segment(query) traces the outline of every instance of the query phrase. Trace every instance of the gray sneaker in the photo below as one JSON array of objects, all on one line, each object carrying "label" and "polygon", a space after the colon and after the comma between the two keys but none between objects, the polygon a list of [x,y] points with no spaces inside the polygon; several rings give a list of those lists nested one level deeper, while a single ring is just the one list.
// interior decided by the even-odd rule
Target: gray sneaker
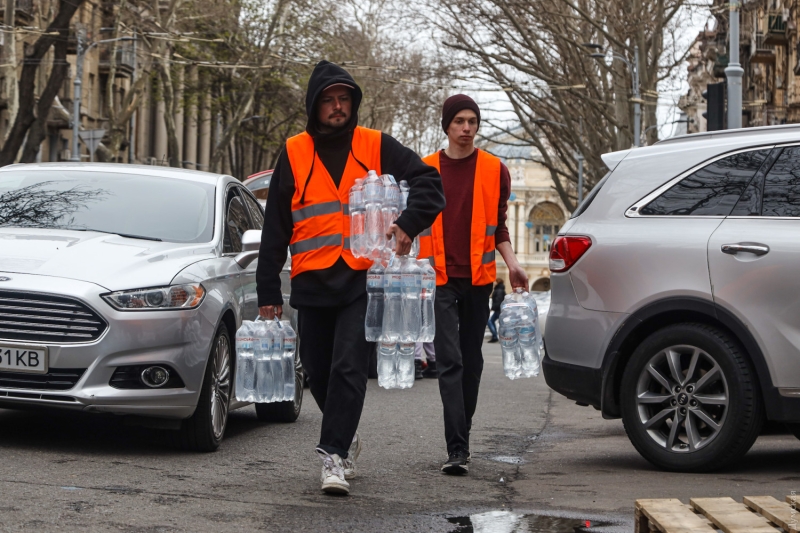
[{"label": "gray sneaker", "polygon": [[349,494],[350,488],[349,484],[345,479],[344,470],[340,456],[336,454],[332,455],[317,447],[316,451],[323,462],[321,476],[322,490],[327,493],[334,494]]},{"label": "gray sneaker", "polygon": [[356,465],[356,461],[362,449],[362,444],[358,432],[356,432],[348,452],[348,457],[343,460],[344,472],[345,479],[353,479],[357,476]]}]

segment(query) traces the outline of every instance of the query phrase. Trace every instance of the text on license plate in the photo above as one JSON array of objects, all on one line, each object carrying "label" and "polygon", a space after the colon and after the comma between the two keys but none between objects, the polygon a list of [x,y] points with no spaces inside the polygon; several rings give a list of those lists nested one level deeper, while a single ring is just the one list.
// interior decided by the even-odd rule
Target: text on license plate
[{"label": "text on license plate", "polygon": [[0,345],[0,371],[18,371],[38,373],[47,373],[47,349],[41,348],[23,347],[19,346],[13,347]]}]

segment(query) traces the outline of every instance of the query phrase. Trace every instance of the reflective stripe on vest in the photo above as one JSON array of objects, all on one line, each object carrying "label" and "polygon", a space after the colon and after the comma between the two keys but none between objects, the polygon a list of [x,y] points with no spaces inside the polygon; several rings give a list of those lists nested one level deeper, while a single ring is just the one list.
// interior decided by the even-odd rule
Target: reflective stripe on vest
[{"label": "reflective stripe on vest", "polygon": [[350,223],[349,210],[349,191],[356,179],[364,177],[367,172],[358,162],[381,175],[380,153],[381,131],[358,127],[354,131],[349,155],[338,188],[316,152],[313,139],[308,133],[304,132],[287,140],[286,151],[294,178],[295,189],[291,204],[293,227],[290,249],[292,256],[291,278],[308,270],[320,270],[332,267],[341,256],[353,270],[366,270],[372,265],[371,260],[354,258],[349,248]]},{"label": "reflective stripe on vest", "polygon": [[[495,234],[498,222],[498,206],[500,199],[500,181],[501,163],[498,158],[481,150],[478,150],[473,191],[473,217],[470,223],[470,261],[473,285],[484,285],[494,282],[496,278]],[[420,233],[420,257],[428,257],[437,272],[437,285],[442,285],[448,282],[442,217],[441,213],[430,228]],[[440,170],[440,153],[436,152],[422,159],[425,163]]]}]

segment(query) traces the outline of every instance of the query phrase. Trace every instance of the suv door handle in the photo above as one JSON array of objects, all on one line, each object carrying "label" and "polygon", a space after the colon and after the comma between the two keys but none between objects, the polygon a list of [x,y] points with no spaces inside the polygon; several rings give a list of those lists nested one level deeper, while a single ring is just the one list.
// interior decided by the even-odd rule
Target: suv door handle
[{"label": "suv door handle", "polygon": [[724,253],[734,255],[742,252],[756,254],[754,255],[761,256],[767,254],[770,250],[768,245],[757,243],[735,243],[731,244],[723,244],[720,250]]}]

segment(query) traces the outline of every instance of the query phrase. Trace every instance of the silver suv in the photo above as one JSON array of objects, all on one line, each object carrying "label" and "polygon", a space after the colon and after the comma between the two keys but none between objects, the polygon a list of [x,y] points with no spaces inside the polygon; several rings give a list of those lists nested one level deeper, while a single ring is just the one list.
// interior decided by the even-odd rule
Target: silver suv
[{"label": "silver suv", "polygon": [[679,471],[708,471],[728,465],[745,454],[758,436],[765,419],[787,423],[797,436],[800,419],[800,126],[794,125],[700,134],[669,139],[649,147],[606,154],[603,159],[610,170],[563,227],[551,250],[552,302],[547,319],[546,354],[543,364],[547,385],[582,405],[593,405],[606,418],[622,418],[630,441],[645,458],[661,468]]}]

